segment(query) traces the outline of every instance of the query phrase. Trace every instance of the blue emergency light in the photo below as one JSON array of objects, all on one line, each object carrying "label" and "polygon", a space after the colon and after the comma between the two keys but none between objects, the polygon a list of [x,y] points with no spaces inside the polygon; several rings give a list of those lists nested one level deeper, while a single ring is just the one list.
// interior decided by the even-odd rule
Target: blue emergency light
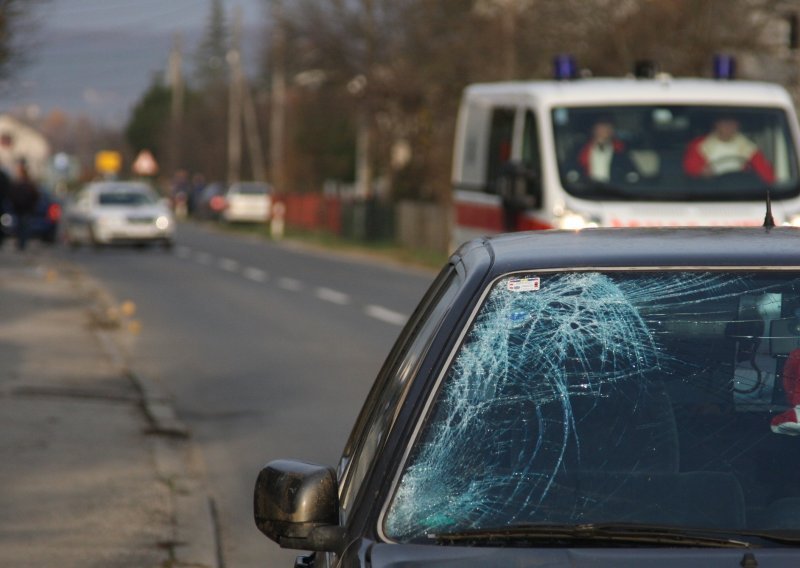
[{"label": "blue emergency light", "polygon": [[559,54],[554,57],[553,62],[553,72],[555,80],[568,80],[575,79],[578,75],[576,61],[574,57],[568,54]]},{"label": "blue emergency light", "polygon": [[715,79],[726,80],[731,80],[735,78],[736,66],[736,61],[733,56],[726,54],[716,54],[713,59],[713,75]]}]

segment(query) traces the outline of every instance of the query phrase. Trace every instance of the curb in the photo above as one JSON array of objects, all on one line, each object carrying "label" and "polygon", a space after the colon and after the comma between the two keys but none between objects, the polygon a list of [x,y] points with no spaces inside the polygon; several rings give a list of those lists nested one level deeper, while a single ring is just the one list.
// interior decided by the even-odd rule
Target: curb
[{"label": "curb", "polygon": [[122,328],[122,311],[113,297],[101,286],[80,270],[71,265],[58,267],[80,276],[79,285],[88,295],[93,303],[88,309],[91,330],[104,352],[123,377],[127,377],[138,394],[139,402],[148,424],[146,433],[151,436],[157,478],[169,488],[170,507],[172,511],[172,533],[162,544],[169,554],[168,565],[202,568],[224,568],[224,563],[215,503],[209,494],[202,473],[193,473],[190,464],[197,463],[197,450],[190,444],[191,432],[178,416],[171,400],[157,382],[136,372],[131,366],[123,348],[112,336],[113,332]]}]

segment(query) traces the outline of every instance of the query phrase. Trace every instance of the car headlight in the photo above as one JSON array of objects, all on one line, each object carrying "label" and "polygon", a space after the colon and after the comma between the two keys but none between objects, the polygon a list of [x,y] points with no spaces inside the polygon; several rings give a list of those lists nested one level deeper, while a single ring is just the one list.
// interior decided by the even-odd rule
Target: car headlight
[{"label": "car headlight", "polygon": [[155,226],[160,230],[166,230],[170,225],[170,219],[166,216],[163,215],[158,217],[155,221]]},{"label": "car headlight", "polygon": [[599,226],[599,219],[565,209],[561,215],[557,216],[555,220],[557,228],[565,230],[579,230],[587,228],[595,228]]},{"label": "car headlight", "polygon": [[793,214],[787,215],[786,220],[783,224],[785,226],[800,227],[800,213],[795,213]]}]

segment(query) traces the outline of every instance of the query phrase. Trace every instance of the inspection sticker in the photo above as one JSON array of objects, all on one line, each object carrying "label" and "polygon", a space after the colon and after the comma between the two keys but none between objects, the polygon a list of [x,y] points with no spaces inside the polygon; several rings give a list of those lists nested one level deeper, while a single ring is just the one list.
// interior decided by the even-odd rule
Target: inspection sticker
[{"label": "inspection sticker", "polygon": [[538,291],[540,288],[540,277],[535,277],[528,276],[524,277],[515,277],[508,280],[508,290],[514,292],[521,292]]}]

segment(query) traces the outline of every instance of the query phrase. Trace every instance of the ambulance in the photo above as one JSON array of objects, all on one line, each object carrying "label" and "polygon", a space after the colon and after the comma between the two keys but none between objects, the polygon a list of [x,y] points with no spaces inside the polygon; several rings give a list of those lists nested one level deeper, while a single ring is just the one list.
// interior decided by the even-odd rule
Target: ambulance
[{"label": "ambulance", "polygon": [[722,71],[715,79],[677,78],[661,73],[642,73],[624,78],[574,78],[578,75],[569,66],[554,80],[477,84],[466,87],[460,106],[453,153],[453,245],[488,233],[553,228],[683,226],[745,226],[762,224],[768,194],[776,223],[800,226],[800,175],[798,171],[798,125],[792,101],[785,88],[773,83],[733,80]]}]

